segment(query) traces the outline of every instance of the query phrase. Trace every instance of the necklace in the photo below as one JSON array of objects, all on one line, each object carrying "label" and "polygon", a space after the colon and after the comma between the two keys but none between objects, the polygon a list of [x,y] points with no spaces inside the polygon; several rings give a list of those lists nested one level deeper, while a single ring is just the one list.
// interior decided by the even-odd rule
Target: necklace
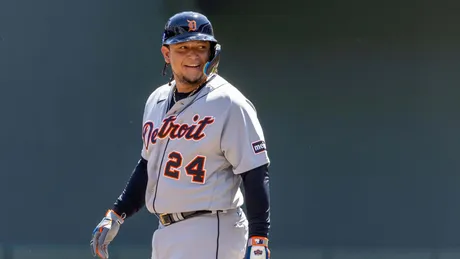
[{"label": "necklace", "polygon": [[[175,104],[177,102],[176,99],[177,88],[176,87],[173,94],[173,99]],[[186,98],[187,98],[194,94],[199,87],[199,86],[197,87],[191,92],[190,93]]]}]

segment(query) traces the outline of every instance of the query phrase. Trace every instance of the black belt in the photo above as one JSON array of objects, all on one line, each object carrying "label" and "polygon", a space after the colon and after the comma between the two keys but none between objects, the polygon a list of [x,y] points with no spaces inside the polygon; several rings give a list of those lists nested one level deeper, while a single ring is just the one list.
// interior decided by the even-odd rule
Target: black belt
[{"label": "black belt", "polygon": [[177,213],[167,213],[159,214],[158,217],[161,223],[165,226],[171,225],[171,224],[179,222],[196,216],[213,213],[213,211],[205,210],[198,210],[200,211],[196,211]]}]

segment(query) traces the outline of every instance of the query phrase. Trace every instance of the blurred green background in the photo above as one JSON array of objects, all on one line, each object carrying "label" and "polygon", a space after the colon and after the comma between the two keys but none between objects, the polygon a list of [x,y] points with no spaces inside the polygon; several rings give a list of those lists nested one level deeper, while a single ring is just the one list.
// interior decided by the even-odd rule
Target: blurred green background
[{"label": "blurred green background", "polygon": [[[459,173],[460,137],[460,3],[455,1],[297,0],[268,2],[234,0],[230,2],[197,0],[193,1],[125,1],[1,0],[0,5],[0,196],[0,259],[59,258],[90,258],[89,241],[93,229],[122,190],[140,154],[142,113],[146,99],[155,88],[167,81],[161,74],[163,63],[160,51],[162,30],[167,18],[179,11],[196,10],[208,15],[223,49],[219,72],[255,103],[266,137],[271,161],[272,230],[270,236],[273,258],[344,259],[460,259],[460,177]],[[158,221],[144,209],[126,223],[111,246],[112,258],[149,258],[153,231]]]}]

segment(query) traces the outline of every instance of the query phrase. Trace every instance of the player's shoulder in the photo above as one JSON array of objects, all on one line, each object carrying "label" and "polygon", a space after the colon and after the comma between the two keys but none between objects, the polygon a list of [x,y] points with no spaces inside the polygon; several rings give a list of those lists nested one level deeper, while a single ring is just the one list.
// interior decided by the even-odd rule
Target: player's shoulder
[{"label": "player's shoulder", "polygon": [[167,99],[168,97],[168,95],[172,86],[169,85],[169,83],[166,83],[154,89],[153,91],[148,97],[146,101],[146,106],[150,105],[152,103],[156,103],[161,100],[163,99]]},{"label": "player's shoulder", "polygon": [[241,107],[243,108],[250,107],[255,109],[254,105],[250,99],[238,89],[238,87],[221,76],[218,76],[214,84],[218,87],[213,91],[215,95],[226,101],[228,105]]}]

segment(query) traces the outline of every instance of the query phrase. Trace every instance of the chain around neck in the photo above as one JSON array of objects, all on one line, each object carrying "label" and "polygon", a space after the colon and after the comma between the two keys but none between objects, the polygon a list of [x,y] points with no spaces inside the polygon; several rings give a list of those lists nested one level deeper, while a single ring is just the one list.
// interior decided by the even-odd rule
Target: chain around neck
[{"label": "chain around neck", "polygon": [[[176,86],[173,94],[173,98],[175,104],[177,102],[176,99],[177,87]],[[193,91],[188,94],[186,98],[187,98],[191,96],[195,93],[198,88],[201,88],[199,87],[200,86],[196,87]]]}]

